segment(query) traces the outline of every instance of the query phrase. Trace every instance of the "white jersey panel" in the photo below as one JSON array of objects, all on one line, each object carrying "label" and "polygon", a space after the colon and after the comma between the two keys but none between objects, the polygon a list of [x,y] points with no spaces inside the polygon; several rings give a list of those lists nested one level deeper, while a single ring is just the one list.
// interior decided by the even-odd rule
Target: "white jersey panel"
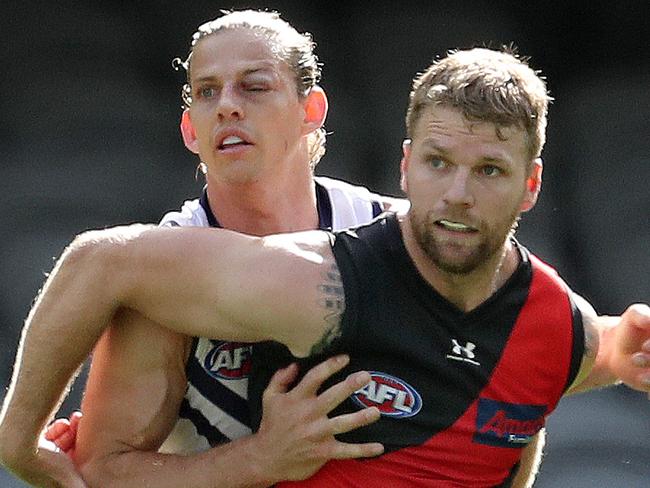
[{"label": "white jersey panel", "polygon": [[[213,446],[251,434],[247,401],[248,375],[250,371],[252,347],[248,344],[198,338],[194,340],[186,369],[188,386],[179,414],[179,420],[161,448],[160,452],[188,453],[201,451]],[[327,223],[327,218],[319,214],[321,227],[338,230],[366,223],[383,211],[382,198],[363,187],[355,186],[342,181],[324,177],[316,177],[319,213],[329,213],[332,221]],[[201,199],[186,201],[179,212],[168,212],[161,221],[160,225],[209,227],[211,221],[216,222],[209,210],[205,196]]]},{"label": "white jersey panel", "polygon": [[159,224],[161,226],[208,227],[209,225],[206,213],[200,203],[199,199],[185,201],[180,211],[173,211],[168,213],[163,216]]}]

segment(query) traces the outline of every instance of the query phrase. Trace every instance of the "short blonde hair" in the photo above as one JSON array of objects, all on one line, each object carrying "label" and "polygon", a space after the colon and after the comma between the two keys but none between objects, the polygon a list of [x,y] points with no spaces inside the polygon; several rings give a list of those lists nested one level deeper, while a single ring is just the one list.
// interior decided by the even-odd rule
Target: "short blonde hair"
[{"label": "short blonde hair", "polygon": [[423,109],[428,106],[443,105],[458,109],[469,120],[494,123],[497,127],[497,135],[502,138],[499,127],[519,127],[527,133],[529,155],[531,160],[540,156],[545,140],[548,105],[551,100],[544,79],[522,59],[511,52],[480,48],[450,52],[446,57],[436,61],[424,72],[418,75],[413,81],[406,118],[407,137],[412,137],[415,126]]}]

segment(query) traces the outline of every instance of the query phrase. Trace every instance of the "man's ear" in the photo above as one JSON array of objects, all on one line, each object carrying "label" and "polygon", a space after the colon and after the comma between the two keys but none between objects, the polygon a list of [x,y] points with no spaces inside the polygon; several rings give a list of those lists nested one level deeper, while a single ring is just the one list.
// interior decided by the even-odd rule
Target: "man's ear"
[{"label": "man's ear", "polygon": [[324,125],[328,110],[328,102],[327,97],[323,89],[320,86],[316,85],[311,89],[304,102],[305,117],[304,120],[305,134],[310,133],[320,128]]},{"label": "man's ear", "polygon": [[536,204],[541,188],[542,181],[543,163],[542,158],[537,158],[533,161],[530,173],[526,181],[526,186],[524,198],[521,207],[521,211],[524,212],[531,210]]},{"label": "man's ear", "polygon": [[199,154],[199,146],[195,130],[192,124],[190,117],[189,110],[185,109],[182,114],[180,128],[183,140],[186,148],[195,154]]},{"label": "man's ear", "polygon": [[403,155],[400,164],[400,186],[403,192],[406,193],[408,192],[407,175],[409,167],[410,158],[411,152],[411,139],[405,139],[402,144]]}]

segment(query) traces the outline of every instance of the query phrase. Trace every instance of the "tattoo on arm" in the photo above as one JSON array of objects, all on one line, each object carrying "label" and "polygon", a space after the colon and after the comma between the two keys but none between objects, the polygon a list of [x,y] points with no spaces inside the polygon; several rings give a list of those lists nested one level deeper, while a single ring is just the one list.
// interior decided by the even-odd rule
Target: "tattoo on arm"
[{"label": "tattoo on arm", "polygon": [[341,318],[345,308],[345,300],[343,284],[341,278],[337,265],[334,263],[325,274],[323,282],[318,287],[320,299],[319,304],[324,310],[324,320],[327,324],[326,330],[320,340],[311,347],[310,355],[321,354],[326,348],[329,345],[341,335]]},{"label": "tattoo on arm", "polygon": [[585,320],[584,334],[585,332],[585,343],[584,356],[589,359],[595,359],[597,355],[600,340],[598,331],[593,321],[590,317]]}]

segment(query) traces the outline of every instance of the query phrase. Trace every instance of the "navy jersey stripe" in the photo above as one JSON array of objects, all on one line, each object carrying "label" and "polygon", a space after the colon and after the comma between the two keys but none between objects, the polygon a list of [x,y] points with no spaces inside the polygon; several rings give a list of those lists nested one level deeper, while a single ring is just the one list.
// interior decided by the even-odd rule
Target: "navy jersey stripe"
[{"label": "navy jersey stripe", "polygon": [[324,230],[332,230],[332,207],[329,194],[326,188],[317,182],[315,182],[317,208],[319,219],[319,229]]},{"label": "navy jersey stripe", "polygon": [[195,357],[192,357],[188,360],[187,369],[188,378],[192,378],[192,385],[206,398],[215,405],[219,405],[220,408],[246,426],[250,426],[250,418],[247,400],[241,397],[225,386],[221,382],[217,381],[206,372]]},{"label": "navy jersey stripe", "polygon": [[179,417],[184,418],[192,422],[199,434],[207,439],[211,447],[230,441],[230,440],[216,428],[210,424],[208,420],[202,415],[200,411],[191,407],[187,399],[185,397],[180,406]]},{"label": "navy jersey stripe", "polygon": [[207,188],[204,187],[199,202],[201,206],[206,214],[208,222],[211,227],[215,227],[220,228],[222,227],[216,218],[209,204],[207,194]]},{"label": "navy jersey stripe", "polygon": [[378,216],[379,215],[383,212],[383,209],[381,205],[378,201],[374,201],[374,200],[370,203],[372,204],[373,214],[373,218]]}]

